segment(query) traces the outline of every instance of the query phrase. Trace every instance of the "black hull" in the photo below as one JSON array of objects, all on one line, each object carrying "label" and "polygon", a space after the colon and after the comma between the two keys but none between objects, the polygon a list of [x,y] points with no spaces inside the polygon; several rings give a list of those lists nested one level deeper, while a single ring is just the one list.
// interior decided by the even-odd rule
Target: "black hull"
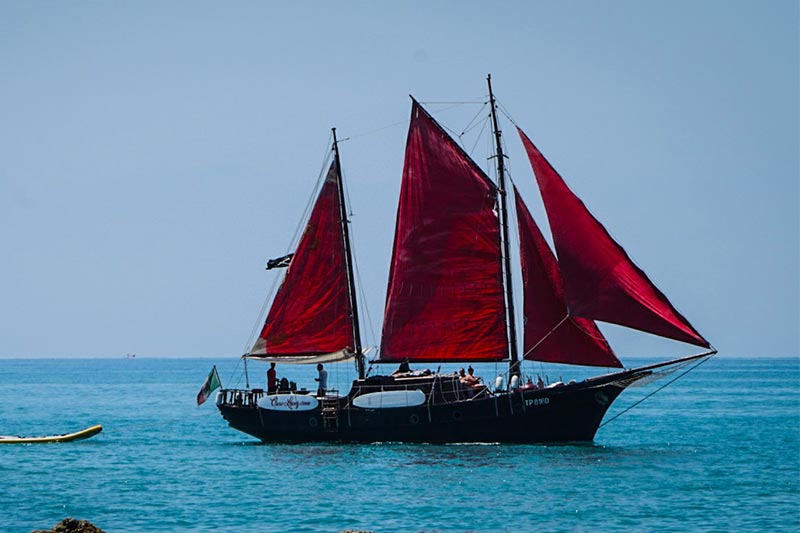
[{"label": "black hull", "polygon": [[346,442],[351,443],[396,442],[451,443],[471,442],[532,443],[592,442],[606,412],[612,403],[627,386],[652,374],[651,369],[660,365],[654,365],[551,388],[541,389],[520,389],[510,393],[482,394],[473,398],[450,401],[429,401],[420,406],[377,409],[358,408],[352,405],[351,399],[360,393],[357,381],[349,397],[323,402],[315,410],[287,412],[262,409],[253,402],[247,403],[221,401],[216,404],[230,426],[265,442]]}]

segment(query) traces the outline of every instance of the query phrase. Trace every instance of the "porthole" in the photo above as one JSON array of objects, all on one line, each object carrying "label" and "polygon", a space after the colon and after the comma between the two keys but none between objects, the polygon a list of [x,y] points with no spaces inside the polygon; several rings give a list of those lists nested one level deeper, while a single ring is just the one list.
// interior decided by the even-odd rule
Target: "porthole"
[{"label": "porthole", "polygon": [[317,418],[315,417],[310,417],[308,421],[310,427],[315,428],[318,426],[319,422]]},{"label": "porthole", "polygon": [[418,424],[420,420],[419,416],[416,414],[411,414],[409,418],[409,422],[414,425]]},{"label": "porthole", "polygon": [[461,420],[463,416],[461,412],[459,411],[453,411],[452,416],[453,419],[459,421],[457,420]]}]

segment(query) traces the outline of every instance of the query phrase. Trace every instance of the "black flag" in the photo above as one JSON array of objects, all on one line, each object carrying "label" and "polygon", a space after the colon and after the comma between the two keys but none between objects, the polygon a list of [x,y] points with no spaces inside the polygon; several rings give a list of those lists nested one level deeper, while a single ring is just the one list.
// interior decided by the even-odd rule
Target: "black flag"
[{"label": "black flag", "polygon": [[281,257],[274,259],[268,260],[266,268],[268,270],[275,268],[283,268],[288,267],[292,258],[294,254],[291,253]]}]

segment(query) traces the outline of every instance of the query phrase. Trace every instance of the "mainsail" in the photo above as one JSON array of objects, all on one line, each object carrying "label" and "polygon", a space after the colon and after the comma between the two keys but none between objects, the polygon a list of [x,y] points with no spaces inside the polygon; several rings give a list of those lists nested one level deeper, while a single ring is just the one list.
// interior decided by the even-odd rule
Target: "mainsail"
[{"label": "mainsail", "polygon": [[564,300],[561,276],[556,259],[515,186],[514,193],[520,241],[520,255],[522,267],[524,314],[524,358],[538,361],[591,366],[622,367],[605,338],[591,319],[569,316]]},{"label": "mainsail", "polygon": [[354,350],[353,316],[348,286],[342,227],[342,212],[339,191],[341,183],[335,164],[332,164],[321,189],[304,232],[290,263],[283,282],[276,294],[260,335],[249,355],[270,358],[294,359],[307,361],[311,360],[344,358]]},{"label": "mainsail", "polygon": [[497,361],[506,358],[508,343],[504,318],[505,305],[502,275],[499,226],[496,212],[497,190],[485,174],[418,103],[413,101],[408,135],[383,327],[380,359],[384,361],[396,361],[407,357],[412,361]]},{"label": "mainsail", "polygon": [[533,168],[544,202],[564,283],[565,297],[570,314],[617,324],[707,348],[709,344],[674,307],[665,296],[632,261],[621,247],[571,190],[522,130],[517,128]]}]

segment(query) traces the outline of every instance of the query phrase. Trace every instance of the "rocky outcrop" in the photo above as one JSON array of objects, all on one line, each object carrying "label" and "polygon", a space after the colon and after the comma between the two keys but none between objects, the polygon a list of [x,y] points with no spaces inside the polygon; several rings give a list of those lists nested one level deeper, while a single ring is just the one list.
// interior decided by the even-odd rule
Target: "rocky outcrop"
[{"label": "rocky outcrop", "polygon": [[49,530],[36,530],[31,533],[105,533],[105,532],[87,520],[79,520],[71,518],[65,518]]},{"label": "rocky outcrop", "polygon": [[[71,518],[65,518],[57,524],[50,530],[35,530],[31,533],[106,533],[90,522],[85,520],[78,520]],[[339,533],[373,533],[372,531],[362,530],[344,530]]]}]

